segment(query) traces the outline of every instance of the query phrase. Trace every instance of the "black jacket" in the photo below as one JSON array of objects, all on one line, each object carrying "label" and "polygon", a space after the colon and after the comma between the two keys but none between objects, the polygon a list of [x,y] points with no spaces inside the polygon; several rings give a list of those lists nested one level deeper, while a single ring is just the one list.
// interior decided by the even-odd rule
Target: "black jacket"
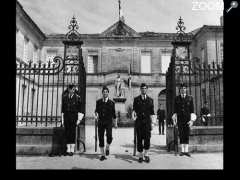
[{"label": "black jacket", "polygon": [[62,100],[62,108],[61,112],[64,113],[70,112],[72,113],[76,113],[81,112],[81,101],[80,96],[75,93],[73,94],[72,98],[69,98],[69,93],[65,93],[64,95],[63,93]]},{"label": "black jacket", "polygon": [[103,102],[103,99],[102,98],[96,101],[96,107],[95,112],[97,112],[99,116],[99,121],[97,122],[105,124],[112,123],[112,120],[116,118],[115,107],[115,103],[111,100],[109,98],[107,102]]},{"label": "black jacket", "polygon": [[179,96],[176,96],[174,104],[174,113],[178,114],[177,115],[177,122],[181,124],[185,124],[190,121],[191,113],[194,113],[194,107],[193,100],[192,96],[186,95],[186,97],[184,98],[181,97],[181,95],[177,95]]},{"label": "black jacket", "polygon": [[142,100],[142,98],[140,94],[139,96],[135,97],[134,100],[133,105],[133,109],[136,113],[137,117],[136,121],[136,125],[147,124],[147,125],[151,126],[151,115],[154,115],[154,110],[153,99],[148,96],[147,96],[146,100]]}]

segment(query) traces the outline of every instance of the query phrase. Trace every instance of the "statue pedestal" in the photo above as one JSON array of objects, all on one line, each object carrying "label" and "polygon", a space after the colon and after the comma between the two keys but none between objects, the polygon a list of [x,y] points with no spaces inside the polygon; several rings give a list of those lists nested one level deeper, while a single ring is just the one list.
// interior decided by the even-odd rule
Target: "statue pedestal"
[{"label": "statue pedestal", "polygon": [[126,108],[125,101],[126,103],[126,98],[122,97],[115,97],[117,98],[113,98],[113,99],[115,103],[115,108],[116,114],[118,121],[118,125],[120,122],[120,124],[126,121],[127,121],[127,116],[126,118],[127,111],[126,113]]},{"label": "statue pedestal", "polygon": [[113,99],[115,103],[115,108],[116,112],[125,113],[126,113],[126,109],[125,106],[126,98],[120,97],[116,97],[118,98],[113,98]]}]

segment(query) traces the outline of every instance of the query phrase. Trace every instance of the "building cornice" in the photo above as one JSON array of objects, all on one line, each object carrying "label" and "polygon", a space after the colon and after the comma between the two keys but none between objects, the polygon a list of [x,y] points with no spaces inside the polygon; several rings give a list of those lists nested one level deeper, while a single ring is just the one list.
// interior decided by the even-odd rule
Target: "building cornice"
[{"label": "building cornice", "polygon": [[198,37],[202,35],[203,33],[210,32],[216,32],[223,33],[223,26],[209,25],[204,25],[193,35],[193,39]]},{"label": "building cornice", "polygon": [[35,32],[36,34],[36,31],[38,36],[39,36],[42,41],[46,39],[46,36],[36,24],[31,18],[25,11],[22,6],[17,0],[16,3],[16,13],[19,14],[19,17],[24,19],[32,29],[37,30],[33,32]]},{"label": "building cornice", "polygon": [[[103,36],[100,34],[80,34],[81,41],[82,40],[138,40],[163,41],[172,41],[173,39],[176,35],[176,33],[164,33],[146,32],[141,32],[137,33],[141,36],[137,37],[129,37],[125,36],[117,37],[109,37]],[[66,38],[65,34],[48,34],[50,35],[46,35],[46,40],[53,40],[62,41]],[[192,37],[193,36],[191,33],[187,33]]]}]

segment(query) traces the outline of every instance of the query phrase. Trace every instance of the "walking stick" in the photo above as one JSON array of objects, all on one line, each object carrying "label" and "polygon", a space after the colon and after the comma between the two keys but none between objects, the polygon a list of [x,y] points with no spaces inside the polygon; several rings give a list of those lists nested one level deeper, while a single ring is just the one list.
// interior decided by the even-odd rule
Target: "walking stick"
[{"label": "walking stick", "polygon": [[178,131],[177,126],[178,125],[174,124],[174,147],[175,157],[177,155],[178,151],[178,132],[177,134]]},{"label": "walking stick", "polygon": [[97,130],[97,118],[95,118],[95,152],[97,152],[97,135],[98,137]]},{"label": "walking stick", "polygon": [[133,156],[136,156],[136,147],[137,141],[136,136],[136,132],[135,121],[134,124],[134,143]]},{"label": "walking stick", "polygon": [[74,150],[76,154],[78,150],[78,125],[76,125],[75,132],[75,149]]}]

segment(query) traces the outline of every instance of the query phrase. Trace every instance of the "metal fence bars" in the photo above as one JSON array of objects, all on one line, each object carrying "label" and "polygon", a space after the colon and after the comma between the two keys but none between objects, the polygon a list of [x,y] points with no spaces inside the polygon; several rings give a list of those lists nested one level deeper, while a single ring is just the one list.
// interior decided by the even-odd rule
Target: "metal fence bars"
[{"label": "metal fence bars", "polygon": [[[84,66],[78,58],[74,59],[67,59],[63,60],[61,57],[57,56],[53,60],[53,62],[43,63],[31,63],[33,62],[26,63],[22,61],[18,60],[16,67],[16,126],[29,126],[42,127],[40,126],[48,127],[50,126],[57,127],[61,126],[61,108],[62,94],[66,91],[68,84],[73,83],[75,84],[77,88],[80,95],[84,94],[85,88],[84,79],[86,78]],[[85,107],[84,101],[82,109]]]},{"label": "metal fence bars", "polygon": [[167,88],[166,96],[167,118],[167,123],[172,125],[172,120],[171,118],[173,113],[174,99],[179,93],[179,86],[181,82],[187,84],[187,89],[188,93],[193,97],[194,105],[194,110],[197,115],[197,119],[194,124],[196,126],[202,126],[201,117],[201,109],[207,104],[206,108],[210,111],[210,116],[208,119],[208,126],[215,126],[223,124],[223,63],[219,64],[214,63],[208,64],[203,64],[191,62],[190,60],[186,60],[176,61],[172,58],[170,65],[166,74],[166,90]]}]

